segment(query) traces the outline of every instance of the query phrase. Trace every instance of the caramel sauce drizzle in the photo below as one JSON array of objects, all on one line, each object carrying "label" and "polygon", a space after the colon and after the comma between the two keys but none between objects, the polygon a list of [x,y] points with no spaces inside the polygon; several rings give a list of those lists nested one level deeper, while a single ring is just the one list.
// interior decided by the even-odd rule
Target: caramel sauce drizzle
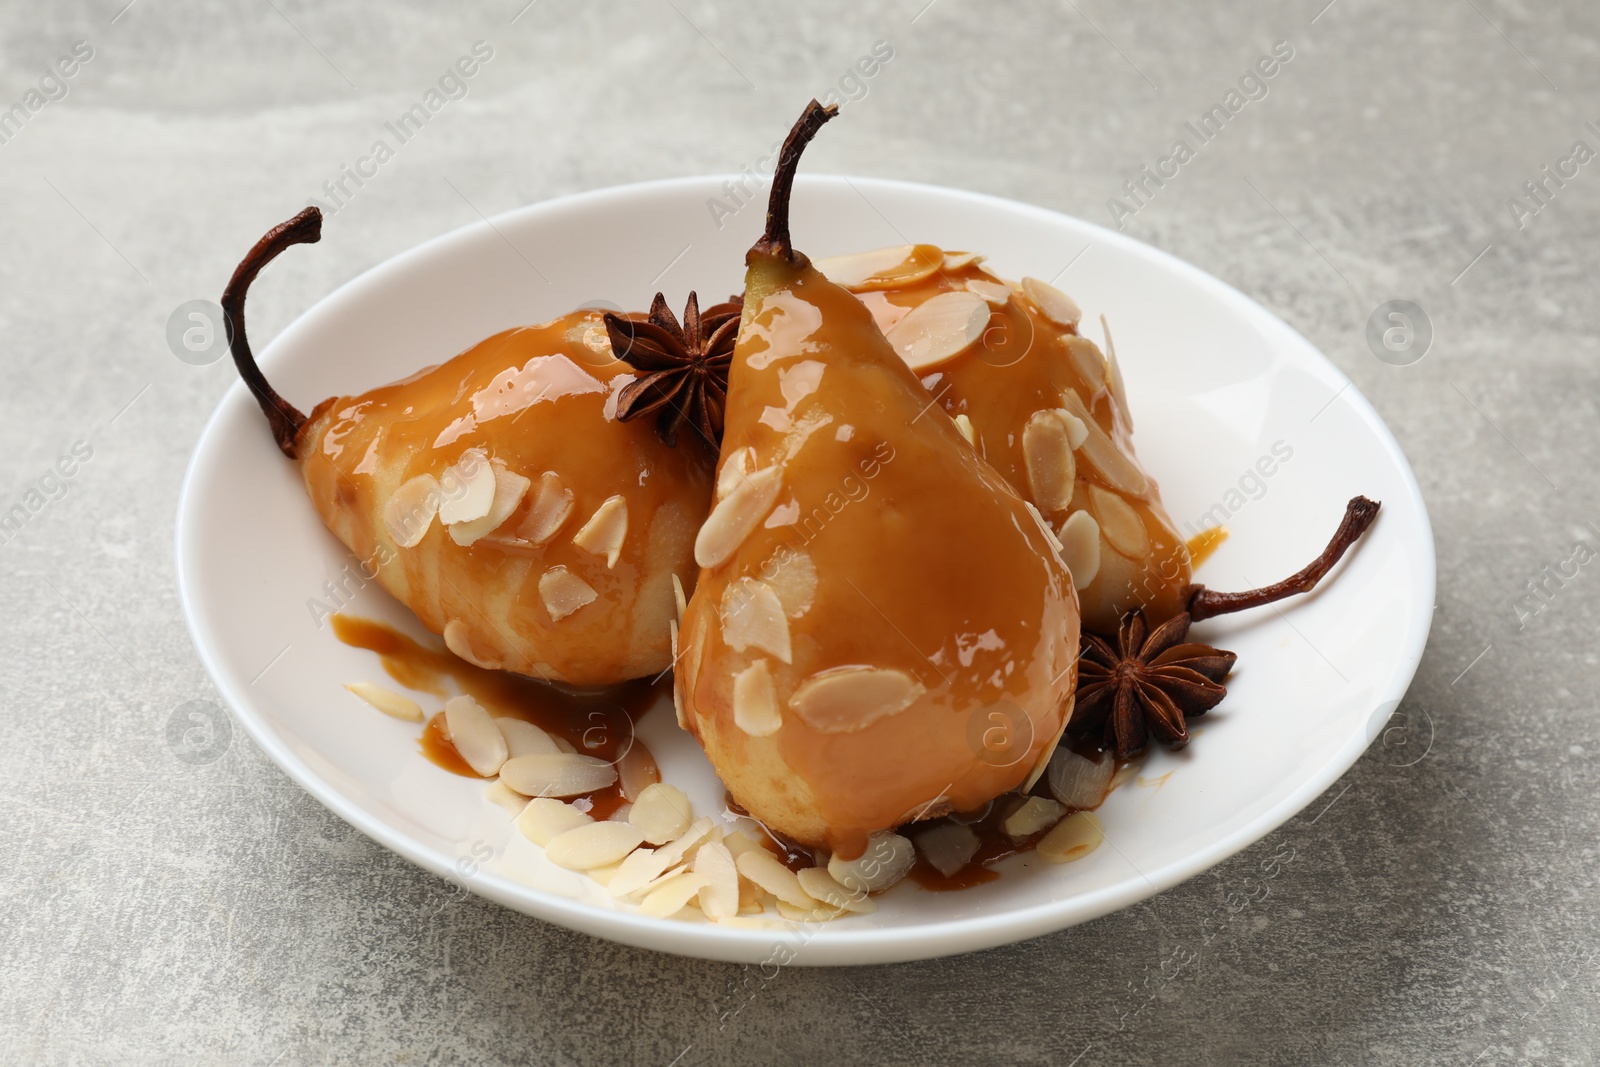
[{"label": "caramel sauce drizzle", "polygon": [[[486,670],[465,662],[444,649],[429,647],[382,623],[338,613],[331,618],[333,633],[343,644],[375,652],[388,675],[402,686],[442,697],[453,695],[451,689],[473,697],[494,716],[520,718],[571,744],[577,752],[619,764],[618,783],[589,797],[588,814],[602,820],[630,798],[627,794],[661,778],[653,757],[635,734],[635,723],[670,691],[670,680],[641,679],[599,689],[574,691],[508,672]],[[421,753],[438,767],[464,777],[479,778],[450,742],[442,711],[430,717],[418,742]]]},{"label": "caramel sauce drizzle", "polygon": [[1187,540],[1186,546],[1190,556],[1192,568],[1198,568],[1201,564],[1212,556],[1229,535],[1228,528],[1217,526],[1203,531]]}]

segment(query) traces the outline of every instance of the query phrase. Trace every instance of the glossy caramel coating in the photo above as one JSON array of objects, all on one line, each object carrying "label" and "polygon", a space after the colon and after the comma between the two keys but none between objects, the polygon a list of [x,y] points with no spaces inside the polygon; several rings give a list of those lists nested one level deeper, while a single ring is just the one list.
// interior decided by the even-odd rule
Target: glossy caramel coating
[{"label": "glossy caramel coating", "polygon": [[[670,665],[669,624],[675,612],[672,576],[693,584],[692,540],[710,502],[710,471],[695,447],[671,449],[660,442],[647,420],[622,423],[614,417],[616,394],[634,375],[612,353],[599,312],[579,311],[544,324],[499,333],[444,363],[358,396],[333,398],[318,406],[300,432],[297,450],[307,491],[325,523],[430,630],[444,635],[452,651],[477,665],[580,686],[607,685],[663,671]],[[413,548],[400,545],[384,508],[401,484],[420,475],[439,477],[470,449],[482,449],[494,464],[533,482],[520,504],[493,533],[469,545],[457,544],[441,521],[433,521]],[[516,536],[547,471],[573,496],[570,511],[555,533],[538,545]],[[627,532],[614,563],[574,542],[574,534],[614,494],[626,501]],[[593,590],[595,600],[555,619],[541,594],[540,577],[561,566]]]},{"label": "glossy caramel coating", "polygon": [[[983,804],[1022,783],[1053,748],[1070,714],[1078,646],[1078,610],[1071,580],[1045,530],[1001,475],[980,459],[889,346],[860,302],[805,263],[753,252],[744,317],[732,370],[713,527],[724,504],[776,469],[782,484],[727,559],[706,565],[682,623],[677,691],[681,718],[702,744],[734,800],[766,825],[794,841],[853,857],[871,832]],[[890,682],[878,691],[907,698],[874,704],[848,701],[825,717],[805,695],[841,672]],[[782,600],[783,640],[739,648],[750,612],[760,618],[765,587]],[[751,668],[770,676],[773,718],[752,734],[738,681]],[[771,649],[786,643],[787,661]]]},{"label": "glossy caramel coating", "polygon": [[[1103,530],[1110,524],[1108,494],[1127,502],[1144,536],[1099,539],[1099,565],[1091,582],[1078,588],[1085,629],[1115,634],[1121,615],[1141,606],[1154,626],[1183,610],[1193,568],[1186,545],[1161,503],[1158,484],[1139,464],[1132,441],[1132,424],[1117,367],[1074,327],[1051,318],[1023,285],[1003,282],[968,253],[946,253],[940,269],[899,271],[907,280],[869,281],[851,286],[887,333],[912,309],[941,294],[969,288],[1004,298],[990,301],[989,322],[980,339],[958,355],[920,371],[921,382],[950,416],[967,415],[977,449],[1058,531],[1074,513],[1090,512]],[[1079,449],[1074,490],[1066,507],[1050,507],[1032,491],[1023,444],[1025,427],[1038,411],[1063,408],[1063,394],[1071,390],[1144,483],[1140,489],[1106,477]],[[907,257],[907,266],[930,261],[932,246],[918,245]],[[1054,293],[1048,287],[1032,291],[1047,297]],[[1071,566],[1074,554],[1063,553]]]}]

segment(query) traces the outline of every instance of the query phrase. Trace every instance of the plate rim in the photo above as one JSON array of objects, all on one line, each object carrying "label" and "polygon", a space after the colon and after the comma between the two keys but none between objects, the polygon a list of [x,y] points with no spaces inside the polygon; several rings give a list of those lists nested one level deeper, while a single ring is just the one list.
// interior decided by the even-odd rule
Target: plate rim
[{"label": "plate rim", "polygon": [[[199,590],[204,580],[188,547],[202,508],[195,486],[208,462],[206,445],[235,406],[249,401],[243,382],[235,378],[207,419],[191,451],[178,496],[174,536],[178,593],[188,631],[208,675],[241,727],[282,772],[341,819],[382,846],[434,874],[515,911],[583,933],[642,948],[717,961],[755,962],[760,949],[771,955],[796,936],[800,923],[749,928],[687,923],[602,909],[486,871],[463,874],[444,856],[368,814],[297,756],[234,681],[200,616]],[[801,948],[786,963],[805,966],[884,964],[934,958],[1018,942],[1096,919],[1168,890],[1234,856],[1292,820],[1353,766],[1372,741],[1365,730],[1349,739],[1279,802],[1213,843],[1133,879],[1068,897],[990,914],[901,928],[806,927]],[[989,193],[900,179],[805,173],[796,180],[797,192],[819,187],[953,197],[1086,229],[1091,237],[1157,262],[1241,314],[1282,331],[1323,364],[1358,417],[1372,428],[1421,521],[1414,569],[1418,604],[1433,604],[1437,586],[1437,554],[1431,519],[1414,471],[1390,428],[1351,379],[1324,352],[1268,308],[1230,284],[1160,248],[1076,216]],[[295,316],[257,356],[269,370],[283,346],[313,314],[355,291],[374,287],[443,246],[469,239],[473,230],[608,201],[718,183],[738,175],[716,174],[668,178],[588,190],[521,206],[453,229],[396,253],[342,283]],[[1403,698],[1419,667],[1431,629],[1432,611],[1417,611],[1409,621],[1403,649],[1388,677],[1375,686],[1378,707]]]}]

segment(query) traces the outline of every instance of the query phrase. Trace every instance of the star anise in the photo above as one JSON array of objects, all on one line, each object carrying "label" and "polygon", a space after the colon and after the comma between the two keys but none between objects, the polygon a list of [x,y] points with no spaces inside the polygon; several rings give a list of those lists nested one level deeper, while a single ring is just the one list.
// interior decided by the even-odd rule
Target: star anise
[{"label": "star anise", "polygon": [[690,292],[681,326],[658,292],[647,316],[606,313],[604,317],[614,354],[642,373],[619,393],[616,414],[621,421],[655,412],[657,433],[668,446],[675,445],[681,428],[688,423],[714,452],[723,432],[728,376],[742,308],[740,297],[699,311],[697,294]]},{"label": "star anise", "polygon": [[1233,653],[1186,641],[1192,618],[1182,612],[1150,633],[1142,610],[1133,610],[1122,618],[1115,648],[1105,638],[1084,632],[1078,669],[1077,704],[1072,720],[1073,732],[1101,739],[1123,761],[1144,753],[1149,733],[1173,748],[1188,743],[1187,720],[1214,708],[1227,694],[1222,683],[1237,660]]}]

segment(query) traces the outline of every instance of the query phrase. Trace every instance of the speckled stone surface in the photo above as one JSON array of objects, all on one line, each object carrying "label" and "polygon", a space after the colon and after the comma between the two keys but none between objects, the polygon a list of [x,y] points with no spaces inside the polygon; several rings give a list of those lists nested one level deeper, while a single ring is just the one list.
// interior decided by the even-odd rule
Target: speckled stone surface
[{"label": "speckled stone surface", "polygon": [[[1600,1053],[1599,568],[1587,564],[1539,601],[1524,586],[1600,540],[1596,267],[1600,254],[1600,165],[1575,159],[1574,142],[1600,151],[1600,7],[1572,0],[1111,2],[818,4],[576,3],[261,2],[67,1],[0,7],[0,110],[22,101],[27,120],[0,144],[0,509],[41,504],[0,535],[0,693],[0,1061],[8,1063],[1152,1064],[1592,1064]],[[339,282],[429,237],[525,202],[646,178],[728,170],[765,150],[805,96],[834,90],[878,40],[895,52],[807,158],[813,170],[912,178],[1013,197],[1108,224],[1111,199],[1281,40],[1294,56],[1168,183],[1124,219],[1127,231],[1219,275],[1274,310],[1331,355],[1387,418],[1415,467],[1437,530],[1440,588],[1431,644],[1397,724],[1328,794],[1260,845],[1171,892],[1086,926],[1004,949],[900,967],[763,972],[627,949],[543,924],[458,892],[358,835],[288,780],[236,729],[220,759],[185,764],[167,743],[168,717],[185,701],[216,698],[189,642],[174,589],[173,514],[187,454],[233,371],[175,359],[164,330],[182,301],[216,297],[242,247],[312,197],[479,39],[495,51],[471,85],[329,223],[339,233],[251,303],[263,339]],[[1365,337],[1369,314],[1391,298],[1420,303],[1436,335],[1426,358],[1400,367],[1376,358]],[[35,113],[25,97],[78,40],[94,53],[65,82],[46,81]],[[1511,206],[1529,180],[1544,180],[1543,200]]]}]

